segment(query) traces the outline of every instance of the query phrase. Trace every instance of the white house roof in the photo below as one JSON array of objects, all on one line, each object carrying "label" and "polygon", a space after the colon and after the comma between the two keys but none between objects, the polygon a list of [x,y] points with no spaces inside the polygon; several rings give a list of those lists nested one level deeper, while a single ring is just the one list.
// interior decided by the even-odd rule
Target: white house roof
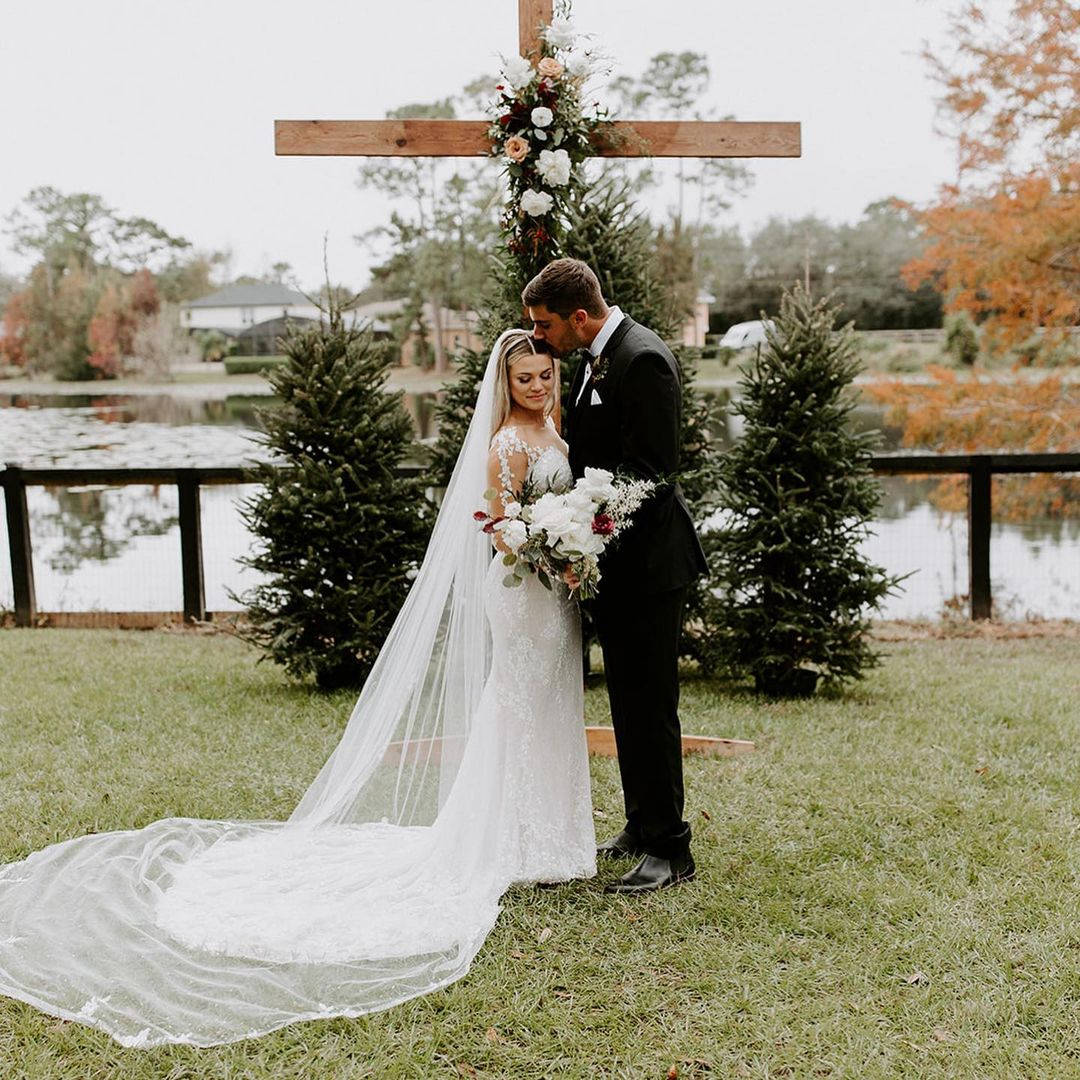
[{"label": "white house roof", "polygon": [[311,303],[303,294],[284,285],[272,283],[258,283],[256,284],[236,284],[227,286],[209,295],[184,303],[181,307],[192,308],[228,308],[242,306],[261,306],[306,305]]}]

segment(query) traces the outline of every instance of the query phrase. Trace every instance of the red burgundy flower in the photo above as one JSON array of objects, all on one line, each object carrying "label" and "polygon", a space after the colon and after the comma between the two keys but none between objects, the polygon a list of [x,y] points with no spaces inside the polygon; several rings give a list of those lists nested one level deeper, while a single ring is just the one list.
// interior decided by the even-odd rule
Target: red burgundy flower
[{"label": "red burgundy flower", "polygon": [[615,522],[611,515],[604,513],[595,515],[592,525],[592,532],[597,535],[604,536],[609,536],[614,532]]},{"label": "red burgundy flower", "polygon": [[488,516],[485,512],[481,510],[476,510],[473,515],[474,520],[479,522],[487,520]]}]

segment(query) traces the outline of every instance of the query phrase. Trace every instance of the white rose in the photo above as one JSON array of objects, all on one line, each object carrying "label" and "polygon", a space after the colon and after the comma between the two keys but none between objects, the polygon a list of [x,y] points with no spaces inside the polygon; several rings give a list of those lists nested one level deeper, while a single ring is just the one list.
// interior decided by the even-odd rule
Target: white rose
[{"label": "white rose", "polygon": [[532,217],[542,216],[550,211],[555,200],[549,193],[528,188],[522,193],[520,204],[521,209]]},{"label": "white rose", "polygon": [[580,527],[575,520],[572,510],[557,497],[545,507],[542,497],[533,508],[532,521],[533,530],[542,529],[553,544],[573,532]]},{"label": "white rose", "polygon": [[503,67],[503,81],[516,90],[523,88],[531,82],[535,72],[529,60],[520,56],[514,56],[505,60]]},{"label": "white rose", "polygon": [[596,500],[591,492],[579,485],[565,496],[566,503],[581,515],[590,514],[590,521],[595,509]]},{"label": "white rose", "polygon": [[564,554],[574,551],[584,555],[597,554],[603,551],[604,545],[603,539],[592,532],[591,525],[587,526],[579,525],[560,539],[557,548]]},{"label": "white rose", "polygon": [[540,106],[533,109],[531,113],[531,121],[535,127],[544,128],[550,125],[553,120],[553,111],[545,106]]},{"label": "white rose", "polygon": [[586,467],[583,477],[577,481],[576,488],[588,493],[598,501],[603,501],[612,497],[615,493],[613,482],[614,476],[609,470]]},{"label": "white rose", "polygon": [[574,29],[571,20],[559,17],[552,19],[550,25],[544,30],[543,35],[546,41],[553,47],[559,49],[567,49],[572,45],[574,38]]},{"label": "white rose", "polygon": [[567,150],[542,150],[539,155],[538,164],[538,171],[545,182],[554,186],[566,185],[569,181],[571,172],[571,163]]},{"label": "white rose", "polygon": [[525,523],[519,520],[512,520],[503,523],[500,530],[503,543],[512,552],[517,553],[529,538]]},{"label": "white rose", "polygon": [[518,518],[520,516],[522,507],[520,503],[516,501],[512,501],[507,503],[504,509],[504,517],[512,519]]}]

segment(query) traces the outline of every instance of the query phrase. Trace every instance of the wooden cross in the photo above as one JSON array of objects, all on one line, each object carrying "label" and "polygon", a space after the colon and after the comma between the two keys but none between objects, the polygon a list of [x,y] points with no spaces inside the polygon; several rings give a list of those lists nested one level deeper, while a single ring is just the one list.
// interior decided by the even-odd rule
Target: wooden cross
[{"label": "wooden cross", "polygon": [[[275,153],[279,156],[489,156],[492,148],[488,135],[489,120],[420,119],[369,121],[275,120]],[[619,157],[799,157],[801,153],[801,128],[798,122],[673,121],[629,121],[609,123],[597,131],[593,143],[596,156]],[[518,0],[520,55],[527,57],[540,56],[542,27],[551,23],[553,0]]]}]

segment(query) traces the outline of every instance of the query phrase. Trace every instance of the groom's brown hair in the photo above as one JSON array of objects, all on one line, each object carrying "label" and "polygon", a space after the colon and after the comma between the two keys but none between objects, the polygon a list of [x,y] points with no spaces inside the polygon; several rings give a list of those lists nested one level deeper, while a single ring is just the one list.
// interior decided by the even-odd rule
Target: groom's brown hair
[{"label": "groom's brown hair", "polygon": [[522,303],[526,306],[542,306],[565,319],[575,310],[585,310],[591,317],[604,314],[605,306],[598,278],[589,266],[581,260],[564,258],[550,262],[528,284],[522,292]]}]

